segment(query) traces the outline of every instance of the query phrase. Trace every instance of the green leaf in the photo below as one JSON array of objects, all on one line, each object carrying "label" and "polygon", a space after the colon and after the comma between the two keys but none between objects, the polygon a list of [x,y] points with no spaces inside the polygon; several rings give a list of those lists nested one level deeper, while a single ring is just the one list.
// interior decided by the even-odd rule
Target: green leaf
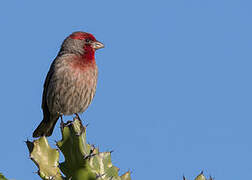
[{"label": "green leaf", "polygon": [[38,173],[41,178],[47,180],[52,179],[59,180],[63,180],[63,178],[58,167],[59,156],[59,152],[55,149],[52,149],[48,143],[47,139],[44,137],[40,137],[40,138],[36,140],[33,142],[27,141],[26,143],[30,153],[30,157],[37,166],[39,169]]}]

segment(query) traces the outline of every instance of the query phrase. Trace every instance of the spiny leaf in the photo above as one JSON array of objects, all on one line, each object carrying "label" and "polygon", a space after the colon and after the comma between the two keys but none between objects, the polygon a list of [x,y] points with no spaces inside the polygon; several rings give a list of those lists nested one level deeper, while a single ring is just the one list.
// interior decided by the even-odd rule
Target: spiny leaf
[{"label": "spiny leaf", "polygon": [[0,173],[0,180],[8,180],[2,175],[4,174]]},{"label": "spiny leaf", "polygon": [[47,139],[44,137],[40,137],[40,138],[36,140],[33,142],[27,141],[26,143],[30,153],[30,158],[32,159],[39,169],[38,173],[42,179],[48,180],[51,179],[59,180],[63,180],[63,178],[60,173],[60,171],[58,167],[59,153],[56,149],[52,149],[48,143]]}]

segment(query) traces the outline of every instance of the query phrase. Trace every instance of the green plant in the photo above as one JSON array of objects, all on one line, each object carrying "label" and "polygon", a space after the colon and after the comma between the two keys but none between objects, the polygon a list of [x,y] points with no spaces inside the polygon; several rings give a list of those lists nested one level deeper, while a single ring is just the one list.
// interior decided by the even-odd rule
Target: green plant
[{"label": "green plant", "polygon": [[[51,180],[49,179],[60,180],[66,179],[69,180],[112,180],[130,180],[130,172],[127,172],[120,177],[118,173],[119,169],[113,165],[112,165],[110,152],[99,152],[99,149],[91,145],[86,142],[86,127],[82,125],[81,121],[76,118],[75,117],[73,121],[69,121],[64,124],[62,122],[61,127],[62,139],[56,143],[57,146],[60,150],[55,149],[51,148],[46,138],[42,137],[32,142],[28,141],[26,143],[30,153],[30,157],[39,168],[38,173],[41,178],[45,180]],[[65,158],[65,162],[59,163],[59,150],[61,151]]]},{"label": "green plant", "polygon": [[0,180],[7,180],[3,175],[3,174],[0,173]]}]

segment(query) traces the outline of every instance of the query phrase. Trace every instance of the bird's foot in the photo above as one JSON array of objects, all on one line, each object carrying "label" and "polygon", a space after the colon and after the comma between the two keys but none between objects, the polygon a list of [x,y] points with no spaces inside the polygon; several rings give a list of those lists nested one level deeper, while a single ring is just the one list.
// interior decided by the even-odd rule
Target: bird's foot
[{"label": "bird's foot", "polygon": [[83,126],[82,121],[79,116],[78,113],[75,113],[76,117],[75,115],[74,119],[78,119],[81,125],[81,129],[80,133],[79,133],[75,135],[80,136],[84,131],[85,133],[85,128],[87,127]]},{"label": "bird's foot", "polygon": [[75,118],[76,118],[80,121],[81,121],[80,117],[77,112],[76,114],[75,112]]},{"label": "bird's foot", "polygon": [[64,126],[63,115],[60,115],[60,122],[61,120],[60,125],[60,126],[63,131]]}]

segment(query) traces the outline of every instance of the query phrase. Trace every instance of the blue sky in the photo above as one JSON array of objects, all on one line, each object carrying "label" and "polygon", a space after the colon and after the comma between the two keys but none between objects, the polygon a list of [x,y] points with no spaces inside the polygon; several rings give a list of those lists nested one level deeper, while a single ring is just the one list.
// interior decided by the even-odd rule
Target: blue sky
[{"label": "blue sky", "polygon": [[[97,39],[105,44],[106,48],[98,51],[96,55],[99,72],[97,92],[92,104],[86,112],[81,116],[85,124],[89,122],[88,133],[88,141],[97,145],[102,151],[109,150],[115,151],[112,155],[113,163],[123,171],[132,170],[132,179],[182,179],[183,174],[191,179],[204,169],[206,175],[212,175],[217,179],[252,179],[252,139],[252,115],[251,54],[252,44],[252,1],[244,0],[189,0],[109,1],[58,1],[34,1],[30,0],[18,1],[0,1],[0,49],[1,68],[0,75],[1,87],[0,100],[1,115],[0,138],[0,170],[9,178],[20,180],[33,179],[40,179],[34,172],[38,170],[29,158],[28,151],[24,142],[28,137],[31,141],[32,132],[42,119],[41,100],[43,83],[50,64],[56,55],[63,40],[71,32],[80,30],[93,33]],[[55,140],[60,139],[59,124],[57,124],[53,135],[48,141],[53,145]]]}]

